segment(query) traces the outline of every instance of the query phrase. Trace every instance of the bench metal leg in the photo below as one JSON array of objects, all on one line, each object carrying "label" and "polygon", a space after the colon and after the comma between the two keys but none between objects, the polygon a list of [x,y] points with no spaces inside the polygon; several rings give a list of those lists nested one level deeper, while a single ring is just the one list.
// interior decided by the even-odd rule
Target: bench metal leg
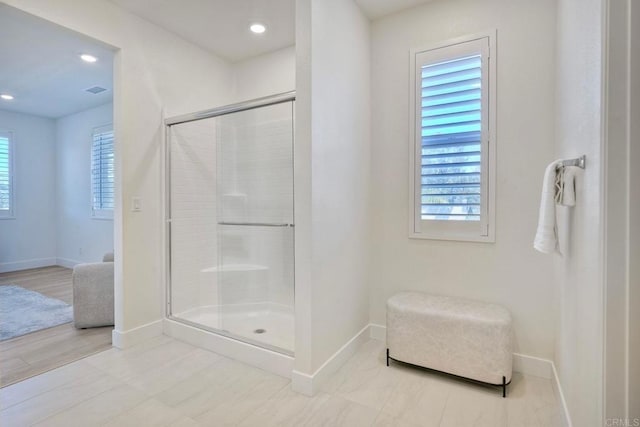
[{"label": "bench metal leg", "polygon": [[423,367],[425,366],[414,365],[410,363],[399,361],[390,357],[390,352],[388,347],[386,350],[386,364],[388,368],[390,365],[390,360],[393,360],[402,364],[405,364],[435,372],[440,372],[450,376],[463,379],[471,382],[483,384],[488,384],[495,387],[495,386],[502,387],[503,394],[503,398],[506,398],[506,388],[508,384],[506,381],[506,376],[502,376],[502,384],[489,383],[468,378],[459,376],[457,375],[435,370],[429,368]]},{"label": "bench metal leg", "polygon": [[503,398],[507,397],[506,396],[506,377],[504,376],[502,377],[503,381],[502,383],[503,391]]}]

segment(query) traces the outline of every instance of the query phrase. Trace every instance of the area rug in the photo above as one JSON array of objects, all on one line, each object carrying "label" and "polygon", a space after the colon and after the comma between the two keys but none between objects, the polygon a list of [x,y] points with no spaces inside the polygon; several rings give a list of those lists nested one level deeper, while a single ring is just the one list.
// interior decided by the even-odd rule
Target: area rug
[{"label": "area rug", "polygon": [[72,307],[64,302],[21,287],[16,285],[0,285],[0,341],[6,340],[32,332],[71,322],[73,318]]}]

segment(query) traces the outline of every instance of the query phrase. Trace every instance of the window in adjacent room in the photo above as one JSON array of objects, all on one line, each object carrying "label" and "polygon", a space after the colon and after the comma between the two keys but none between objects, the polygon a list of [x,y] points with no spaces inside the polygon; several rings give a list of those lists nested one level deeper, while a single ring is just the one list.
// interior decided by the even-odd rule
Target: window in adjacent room
[{"label": "window in adjacent room", "polygon": [[113,127],[110,125],[94,129],[92,141],[91,160],[91,198],[92,216],[96,218],[112,218],[114,206],[114,136]]},{"label": "window in adjacent room", "polygon": [[0,218],[12,218],[14,215],[14,191],[13,178],[14,174],[13,165],[13,140],[11,132],[0,131]]},{"label": "window in adjacent room", "polygon": [[450,42],[430,49],[412,51],[411,59],[412,79],[411,93],[412,119],[410,147],[411,157],[411,200],[410,237],[470,241],[494,241],[494,221],[495,137],[495,85],[494,35],[484,35]]}]

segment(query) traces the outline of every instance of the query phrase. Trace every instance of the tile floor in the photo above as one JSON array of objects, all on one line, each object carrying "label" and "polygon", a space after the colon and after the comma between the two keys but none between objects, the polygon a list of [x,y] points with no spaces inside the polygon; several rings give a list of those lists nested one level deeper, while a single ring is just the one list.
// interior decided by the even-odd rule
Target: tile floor
[{"label": "tile floor", "polygon": [[111,349],[0,390],[0,426],[98,426],[364,426],[562,426],[561,418],[550,380],[515,374],[506,399],[502,398],[499,389],[470,384],[395,363],[389,368],[385,367],[384,344],[370,340],[330,379],[321,392],[312,398],[292,392],[288,380],[164,336],[151,340],[126,350]]}]

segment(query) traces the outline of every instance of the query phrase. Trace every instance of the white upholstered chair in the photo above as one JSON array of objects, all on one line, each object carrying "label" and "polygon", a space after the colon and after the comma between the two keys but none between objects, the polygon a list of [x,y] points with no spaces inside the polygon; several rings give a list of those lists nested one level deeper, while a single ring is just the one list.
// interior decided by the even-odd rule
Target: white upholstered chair
[{"label": "white upholstered chair", "polygon": [[114,270],[113,253],[107,253],[103,258],[103,262],[79,264],[74,268],[72,277],[73,289],[73,299],[74,327],[79,328],[87,328],[114,325]]}]

